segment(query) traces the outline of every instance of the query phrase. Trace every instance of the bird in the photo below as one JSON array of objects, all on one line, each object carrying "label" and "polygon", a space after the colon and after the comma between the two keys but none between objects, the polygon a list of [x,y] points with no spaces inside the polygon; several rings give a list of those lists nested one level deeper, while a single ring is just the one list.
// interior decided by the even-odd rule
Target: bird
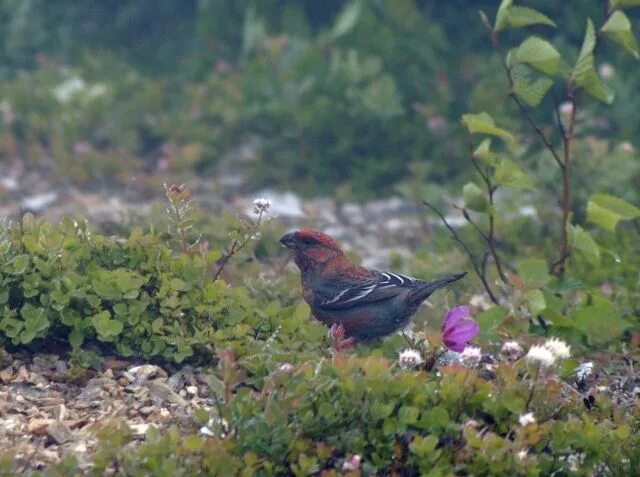
[{"label": "bird", "polygon": [[285,234],[279,242],[293,251],[295,263],[301,272],[302,297],[308,304],[314,317],[331,328],[332,335],[338,338],[348,337],[337,344],[340,349],[352,346],[360,342],[383,337],[407,326],[421,304],[437,290],[461,279],[467,273],[460,273],[429,281],[391,272],[384,272],[359,266],[349,261],[337,242],[328,235],[314,229],[305,229]]}]

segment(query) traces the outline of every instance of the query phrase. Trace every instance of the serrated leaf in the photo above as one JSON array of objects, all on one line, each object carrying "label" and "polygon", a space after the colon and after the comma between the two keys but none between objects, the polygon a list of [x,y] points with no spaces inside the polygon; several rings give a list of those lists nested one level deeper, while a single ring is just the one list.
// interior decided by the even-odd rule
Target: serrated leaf
[{"label": "serrated leaf", "polygon": [[514,142],[515,138],[512,134],[505,130],[496,126],[492,117],[486,112],[475,114],[466,114],[462,116],[462,123],[471,134],[478,133],[487,134],[499,137],[509,142]]},{"label": "serrated leaf", "polygon": [[524,172],[515,162],[505,158],[500,163],[496,169],[495,174],[496,181],[501,185],[514,188],[526,188],[530,189],[534,188],[533,180],[527,175]]},{"label": "serrated leaf", "polygon": [[591,234],[578,225],[567,224],[567,229],[570,245],[577,250],[593,265],[598,265],[600,262],[600,248],[591,235]]},{"label": "serrated leaf", "polygon": [[345,6],[339,15],[332,29],[331,35],[334,39],[344,35],[351,31],[357,23],[361,13],[362,5],[360,0],[353,0]]},{"label": "serrated leaf", "polygon": [[536,24],[544,24],[556,27],[556,24],[548,17],[542,13],[532,8],[511,5],[504,9],[500,19],[500,25],[497,20],[495,30],[500,31],[509,28],[519,28]]},{"label": "serrated leaf", "polygon": [[624,12],[617,10],[610,16],[601,29],[602,33],[613,41],[619,44],[637,58],[640,58],[637,41],[632,31],[632,25],[628,17]]},{"label": "serrated leaf", "polygon": [[463,188],[463,198],[465,206],[467,209],[478,212],[485,212],[489,205],[489,203],[485,193],[474,183],[471,182],[466,184]]},{"label": "serrated leaf", "polygon": [[535,107],[539,105],[546,94],[555,82],[549,78],[540,78],[535,81],[530,83],[526,77],[522,76],[518,76],[517,78],[514,78],[513,91],[514,93],[530,106]]},{"label": "serrated leaf", "polygon": [[594,65],[594,57],[593,53],[596,42],[596,33],[592,21],[588,18],[585,36],[581,50],[573,70],[571,74],[570,79],[575,85],[585,90],[588,94],[609,105],[614,99],[614,94],[602,81],[597,74]]},{"label": "serrated leaf", "polygon": [[587,206],[587,220],[613,232],[620,220],[631,220],[640,217],[640,209],[624,200],[616,197],[604,194],[597,194],[592,197]]},{"label": "serrated leaf", "polygon": [[557,50],[547,41],[535,36],[531,36],[524,41],[518,48],[516,52],[516,58],[519,62],[528,64],[533,68],[551,76],[558,71],[561,61],[561,56]]}]

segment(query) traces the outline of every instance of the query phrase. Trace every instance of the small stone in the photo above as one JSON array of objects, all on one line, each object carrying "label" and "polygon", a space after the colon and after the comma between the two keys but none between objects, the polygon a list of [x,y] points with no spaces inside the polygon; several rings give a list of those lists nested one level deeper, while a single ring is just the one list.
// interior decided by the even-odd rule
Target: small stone
[{"label": "small stone", "polygon": [[56,420],[50,419],[35,419],[30,421],[27,427],[28,433],[34,436],[43,436],[47,434],[47,428]]},{"label": "small stone", "polygon": [[15,383],[25,383],[29,381],[29,374],[27,370],[25,365],[22,365],[18,370],[13,379],[14,384]]},{"label": "small stone", "polygon": [[109,379],[114,379],[113,369],[109,368],[102,374],[103,379],[104,378]]},{"label": "small stone", "polygon": [[9,366],[1,371],[0,372],[0,382],[7,383],[11,382],[13,377],[13,370],[12,366]]},{"label": "small stone", "polygon": [[130,428],[134,438],[140,439],[144,437],[146,434],[148,430],[152,425],[147,423],[141,423],[139,424],[129,424],[129,428]]},{"label": "small stone", "polygon": [[167,377],[167,373],[163,369],[156,365],[144,364],[145,365],[136,366],[129,369],[128,372],[135,377],[136,384],[142,384],[151,379],[160,377],[165,378]]},{"label": "small stone", "polygon": [[47,427],[47,434],[52,440],[58,444],[63,444],[73,439],[73,433],[65,423],[60,421],[55,421]]},{"label": "small stone", "polygon": [[188,386],[184,389],[186,389],[186,391],[189,395],[196,396],[198,395],[198,387],[196,386]]},{"label": "small stone", "polygon": [[146,417],[147,416],[151,414],[155,411],[155,407],[151,406],[144,406],[139,409],[139,414]]}]

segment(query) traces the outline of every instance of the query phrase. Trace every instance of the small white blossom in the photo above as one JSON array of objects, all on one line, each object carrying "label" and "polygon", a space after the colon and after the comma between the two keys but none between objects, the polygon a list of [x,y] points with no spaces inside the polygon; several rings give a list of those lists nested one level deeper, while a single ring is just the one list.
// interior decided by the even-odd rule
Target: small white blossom
[{"label": "small white blossom", "polygon": [[525,449],[521,449],[517,454],[517,459],[519,460],[523,460],[527,457],[528,453],[529,452]]},{"label": "small white blossom", "polygon": [[519,356],[523,353],[523,349],[517,341],[508,341],[504,343],[501,349],[501,353],[511,356]]},{"label": "small white blossom", "polygon": [[54,88],[53,93],[56,99],[62,104],[66,104],[85,91],[86,87],[85,81],[80,76],[74,76],[64,81]]},{"label": "small white blossom", "polygon": [[578,380],[580,381],[584,381],[587,377],[591,375],[593,368],[593,362],[585,362],[576,367],[574,371]]},{"label": "small white blossom", "polygon": [[278,371],[285,373],[289,373],[293,371],[294,370],[294,366],[290,363],[283,363],[278,367]]},{"label": "small white blossom", "polygon": [[268,212],[271,207],[271,201],[265,198],[258,198],[253,201],[254,208],[253,210],[254,214],[259,215],[259,214]]},{"label": "small white blossom", "polygon": [[619,149],[624,152],[633,152],[635,151],[635,147],[633,145],[630,141],[622,141],[618,146]]},{"label": "small white blossom", "polygon": [[528,412],[530,413],[523,414],[519,416],[519,422],[521,426],[526,426],[530,424],[535,424],[536,422],[535,416],[534,416],[533,412]]},{"label": "small white blossom", "polygon": [[361,456],[357,454],[347,459],[346,458],[344,464],[343,462],[342,470],[347,471],[354,471],[359,469],[360,468],[361,460]]},{"label": "small white blossom", "polygon": [[556,359],[566,359],[570,357],[570,347],[563,340],[556,338],[550,338],[544,343],[544,347],[550,351]]},{"label": "small white blossom", "polygon": [[573,110],[573,103],[572,103],[568,101],[560,104],[559,109],[560,113],[567,115],[571,114]]},{"label": "small white blossom", "polygon": [[407,369],[417,366],[423,362],[422,358],[419,352],[415,350],[411,349],[404,349],[399,355],[399,360],[398,358],[399,363],[402,368]]},{"label": "small white blossom", "polygon": [[210,428],[206,426],[202,426],[199,431],[200,434],[204,436],[213,437],[215,436],[215,434]]},{"label": "small white blossom", "polygon": [[608,79],[612,78],[615,74],[615,70],[613,66],[609,63],[604,63],[599,66],[598,71],[599,75],[604,79]]},{"label": "small white blossom", "polygon": [[470,366],[474,366],[480,363],[482,356],[481,348],[472,346],[467,346],[461,353],[461,358],[465,364]]},{"label": "small white blossom", "polygon": [[547,368],[553,365],[556,359],[553,353],[548,349],[544,346],[534,345],[529,350],[526,356],[528,362],[533,364],[537,364],[543,367]]}]

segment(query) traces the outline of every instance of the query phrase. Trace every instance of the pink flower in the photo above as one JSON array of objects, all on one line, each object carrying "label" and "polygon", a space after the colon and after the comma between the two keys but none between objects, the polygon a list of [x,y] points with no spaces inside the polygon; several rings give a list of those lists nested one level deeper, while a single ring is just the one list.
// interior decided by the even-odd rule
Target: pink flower
[{"label": "pink flower", "polygon": [[348,471],[352,471],[359,470],[361,462],[361,456],[356,454],[346,459],[345,460],[343,464],[342,470]]},{"label": "pink flower", "polygon": [[449,349],[456,352],[462,352],[469,343],[479,332],[479,325],[471,316],[467,306],[457,306],[447,312],[441,332],[444,345]]}]

